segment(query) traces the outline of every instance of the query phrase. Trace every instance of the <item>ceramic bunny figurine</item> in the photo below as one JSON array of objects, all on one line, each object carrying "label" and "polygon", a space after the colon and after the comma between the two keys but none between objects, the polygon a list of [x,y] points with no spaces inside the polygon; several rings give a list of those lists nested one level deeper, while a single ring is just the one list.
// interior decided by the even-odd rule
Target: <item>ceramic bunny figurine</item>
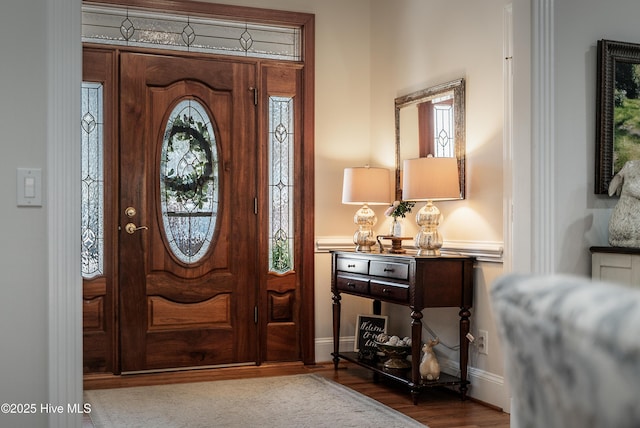
[{"label": "ceramic bunny figurine", "polygon": [[609,224],[609,245],[616,247],[640,247],[640,160],[632,160],[625,163],[623,167],[613,178],[609,186],[609,196],[617,194],[621,197],[612,212]]},{"label": "ceramic bunny figurine", "polygon": [[439,379],[440,375],[440,367],[435,354],[432,348],[439,343],[439,339],[437,337],[435,340],[431,340],[423,345],[422,350],[424,353],[419,368],[421,379],[426,380],[435,380]]}]

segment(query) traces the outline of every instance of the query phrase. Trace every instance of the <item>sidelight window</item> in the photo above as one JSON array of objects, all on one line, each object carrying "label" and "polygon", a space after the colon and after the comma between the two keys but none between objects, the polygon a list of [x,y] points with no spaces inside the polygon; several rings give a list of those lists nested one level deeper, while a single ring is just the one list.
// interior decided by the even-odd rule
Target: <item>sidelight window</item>
[{"label": "sidelight window", "polygon": [[82,271],[83,277],[88,279],[104,274],[104,183],[103,160],[103,85],[99,83],[83,82],[81,91],[82,99],[81,130],[81,170],[82,182],[81,233],[82,241],[81,249]]},{"label": "sidelight window", "polygon": [[270,271],[282,274],[293,270],[294,239],[293,214],[293,170],[294,166],[293,151],[294,132],[293,125],[293,97],[269,97],[269,187],[270,191],[269,228],[269,261]]}]

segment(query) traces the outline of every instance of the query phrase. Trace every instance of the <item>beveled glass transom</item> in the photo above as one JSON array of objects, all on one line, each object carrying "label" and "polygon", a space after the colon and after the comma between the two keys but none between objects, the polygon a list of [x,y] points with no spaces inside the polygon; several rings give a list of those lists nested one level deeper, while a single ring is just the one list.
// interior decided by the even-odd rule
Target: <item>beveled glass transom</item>
[{"label": "beveled glass transom", "polygon": [[82,5],[82,41],[88,43],[113,44],[154,49],[160,48],[184,51],[274,59],[288,61],[298,61],[302,60],[301,49],[302,38],[300,28],[275,24],[262,24],[236,20],[189,15],[178,12],[171,13],[129,8],[125,6],[86,4]]}]

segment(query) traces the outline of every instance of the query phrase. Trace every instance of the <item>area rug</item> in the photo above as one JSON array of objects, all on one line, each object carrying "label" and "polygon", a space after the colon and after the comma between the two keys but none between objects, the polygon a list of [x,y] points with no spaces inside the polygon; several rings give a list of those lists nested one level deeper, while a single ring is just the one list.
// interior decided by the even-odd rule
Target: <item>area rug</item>
[{"label": "area rug", "polygon": [[319,428],[323,427],[394,428],[425,427],[416,421],[391,408],[335,382],[314,374],[296,375],[155,386],[95,390],[85,391],[85,401],[91,404],[91,420],[96,428],[121,428],[148,427],[160,428],[195,427],[270,428],[297,427]]}]

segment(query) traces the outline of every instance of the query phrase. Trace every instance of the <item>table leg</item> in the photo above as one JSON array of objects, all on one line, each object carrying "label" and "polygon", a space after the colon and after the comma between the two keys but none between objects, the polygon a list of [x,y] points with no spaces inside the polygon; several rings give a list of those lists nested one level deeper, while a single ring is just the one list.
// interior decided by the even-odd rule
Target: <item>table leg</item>
[{"label": "table leg", "polygon": [[418,404],[418,400],[420,392],[418,388],[412,387],[411,389],[411,393],[413,404],[416,405]]},{"label": "table leg", "polygon": [[[381,301],[376,299],[374,299],[372,303],[372,310],[374,315],[381,315]],[[380,379],[379,373],[375,372],[373,374],[373,382],[375,383],[379,383]]]},{"label": "table leg", "polygon": [[460,362],[461,378],[460,391],[462,400],[465,401],[469,382],[467,381],[468,371],[468,362],[469,342],[467,335],[470,331],[470,314],[469,308],[462,307],[459,313],[460,317]]},{"label": "table leg", "polygon": [[422,320],[423,316],[422,312],[412,308],[411,319],[412,317],[411,330],[412,349],[411,352],[412,357],[411,372],[411,380],[413,384],[411,388],[411,392],[414,404],[417,404],[420,390],[418,386],[420,385],[421,379],[419,370],[422,341]]},{"label": "table leg", "polygon": [[339,293],[334,292],[332,297],[333,303],[333,341],[334,349],[333,356],[334,370],[338,370],[339,356],[340,326],[341,302],[341,297]]},{"label": "table leg", "polygon": [[379,300],[373,300],[372,306],[373,314],[377,315],[381,315],[381,301]]}]

